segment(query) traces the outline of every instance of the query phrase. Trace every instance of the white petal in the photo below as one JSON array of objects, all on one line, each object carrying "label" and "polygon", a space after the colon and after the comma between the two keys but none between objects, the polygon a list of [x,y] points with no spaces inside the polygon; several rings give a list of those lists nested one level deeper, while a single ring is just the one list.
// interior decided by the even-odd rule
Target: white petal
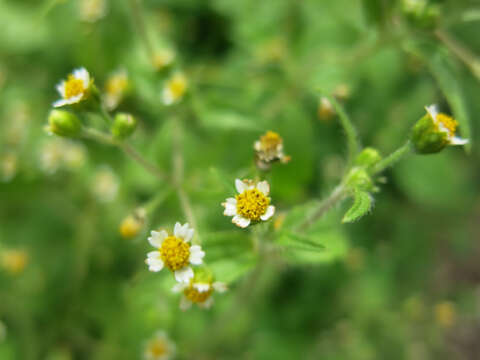
[{"label": "white petal", "polygon": [[195,265],[199,265],[203,263],[203,257],[205,256],[205,252],[203,251],[199,245],[192,245],[190,248],[190,255],[189,259],[190,263]]},{"label": "white petal", "polygon": [[151,236],[147,238],[149,242],[153,247],[160,248],[164,240],[168,235],[166,231],[164,230],[160,230],[162,231],[151,231]]},{"label": "white petal", "polygon": [[210,290],[210,284],[208,283],[194,283],[193,286],[197,291],[201,292],[205,292],[209,290]]},{"label": "white petal", "polygon": [[273,216],[275,211],[275,207],[271,205],[269,205],[265,213],[262,215],[260,217],[261,220],[265,221],[269,219]]},{"label": "white petal", "polygon": [[165,87],[163,90],[162,95],[162,99],[164,104],[166,105],[170,105],[174,103],[174,97],[172,93],[168,87]]},{"label": "white petal", "polygon": [[83,67],[73,71],[73,76],[78,79],[82,80],[84,87],[84,89],[87,89],[89,84],[90,78],[88,71],[84,68]]},{"label": "white petal", "polygon": [[176,283],[172,288],[172,292],[177,293],[184,291],[188,286],[188,284],[184,283]]},{"label": "white petal", "polygon": [[254,144],[254,148],[256,151],[260,151],[261,149],[261,143],[260,141],[256,141]]},{"label": "white petal", "polygon": [[152,252],[148,252],[147,255],[148,258],[153,258],[157,259],[160,258],[160,252],[158,251],[150,251]]},{"label": "white petal", "polygon": [[163,269],[164,265],[164,264],[162,260],[157,258],[154,258],[148,257],[145,262],[149,267],[149,271],[156,272],[157,272]]},{"label": "white petal", "polygon": [[230,197],[231,198],[227,198],[225,203],[222,204],[228,204],[235,205],[236,207],[237,202],[236,198]]},{"label": "white petal", "polygon": [[56,101],[52,104],[52,106],[58,108],[56,107],[61,107],[69,104],[69,101],[65,99],[61,99]]},{"label": "white petal", "polygon": [[192,302],[184,296],[182,296],[181,300],[179,305],[181,310],[184,311],[188,310],[192,305]]},{"label": "white petal", "polygon": [[184,225],[182,225],[178,222],[176,222],[174,228],[174,236],[183,239],[185,239],[186,235],[186,232],[188,227],[188,223],[187,223]]},{"label": "white petal", "polygon": [[184,226],[185,230],[185,235],[183,239],[185,240],[183,241],[189,242],[193,237],[194,233],[194,229],[190,227],[188,223],[187,222]]},{"label": "white petal", "polygon": [[232,223],[233,223],[242,228],[246,228],[250,224],[251,220],[243,217],[244,216],[239,215],[235,215],[232,219]]},{"label": "white petal", "polygon": [[426,110],[435,122],[436,122],[437,116],[439,112],[438,107],[438,106],[434,104],[435,105],[426,106],[425,108]]},{"label": "white petal", "polygon": [[246,190],[248,189],[248,185],[246,183],[239,179],[236,179],[235,181],[235,185],[237,192],[241,194],[242,193]]},{"label": "white petal", "polygon": [[204,302],[200,303],[198,303],[198,306],[204,309],[208,309],[213,305],[214,301],[212,296],[209,296]]},{"label": "white petal", "polygon": [[187,266],[175,271],[174,274],[176,281],[181,282],[187,283],[194,277],[194,273],[192,269],[189,267]]},{"label": "white petal", "polygon": [[270,189],[270,187],[267,181],[262,181],[258,183],[256,187],[260,191],[266,196],[268,196]]},{"label": "white petal", "polygon": [[61,81],[60,83],[56,85],[56,88],[60,95],[63,97],[65,96],[65,81]]},{"label": "white petal", "polygon": [[226,284],[222,282],[214,282],[212,285],[215,291],[221,293],[222,293],[228,290],[228,288]]},{"label": "white petal", "polygon": [[229,203],[223,203],[223,204],[225,207],[225,209],[223,213],[226,216],[232,216],[236,215],[237,211],[237,206]]},{"label": "white petal", "polygon": [[456,136],[452,138],[450,142],[453,145],[463,145],[469,142],[469,140],[458,137],[456,137]]}]

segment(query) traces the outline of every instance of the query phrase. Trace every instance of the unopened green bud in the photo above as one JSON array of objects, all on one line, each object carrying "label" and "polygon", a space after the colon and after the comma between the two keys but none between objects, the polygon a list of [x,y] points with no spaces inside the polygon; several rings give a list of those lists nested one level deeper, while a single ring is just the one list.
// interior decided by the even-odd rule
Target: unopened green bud
[{"label": "unopened green bud", "polygon": [[402,5],[402,10],[406,17],[409,22],[419,28],[427,29],[426,30],[434,28],[437,24],[440,18],[440,11],[439,7],[433,4],[429,4],[427,0],[403,0]]},{"label": "unopened green bud", "polygon": [[377,150],[373,148],[368,147],[364,149],[358,155],[355,160],[355,165],[362,166],[366,168],[370,168],[380,161],[382,158],[380,154]]},{"label": "unopened green bud", "polygon": [[449,144],[448,137],[448,133],[444,131],[440,131],[438,127],[431,116],[427,114],[420,119],[413,127],[411,135],[411,141],[414,146],[416,152],[422,154],[427,154],[440,152],[442,150]]},{"label": "unopened green bud", "polygon": [[355,167],[350,170],[347,176],[346,181],[346,186],[352,189],[356,189],[364,191],[374,191],[375,187],[373,182],[369,174],[364,168],[360,167]]},{"label": "unopened green bud", "polygon": [[119,113],[115,116],[111,131],[113,136],[120,139],[124,139],[130,136],[136,129],[137,123],[136,119],[130,114],[124,113]]},{"label": "unopened green bud", "polygon": [[67,111],[61,110],[52,110],[48,117],[48,126],[47,128],[50,132],[63,137],[75,137],[79,136],[82,130],[82,125],[78,117],[72,113]]}]

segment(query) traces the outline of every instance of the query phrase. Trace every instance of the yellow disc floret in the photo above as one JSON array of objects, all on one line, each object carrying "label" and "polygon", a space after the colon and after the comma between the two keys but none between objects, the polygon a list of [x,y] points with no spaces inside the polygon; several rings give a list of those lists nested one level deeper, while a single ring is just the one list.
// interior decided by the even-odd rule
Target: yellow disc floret
[{"label": "yellow disc floret", "polygon": [[245,190],[242,194],[236,195],[237,205],[237,213],[248,219],[255,221],[259,220],[261,215],[265,213],[270,203],[270,199],[263,194],[262,192],[255,188],[249,190]]},{"label": "yellow disc floret", "polygon": [[278,146],[282,144],[283,140],[278,133],[271,131],[267,131],[266,134],[260,137],[261,150],[265,151],[269,151],[276,150]]},{"label": "yellow disc floret", "polygon": [[211,285],[207,291],[201,292],[190,284],[189,287],[184,290],[184,294],[187,299],[194,303],[202,303],[206,301],[211,295],[213,291],[213,287]]},{"label": "yellow disc floret", "polygon": [[65,84],[65,92],[64,97],[67,99],[83,94],[84,90],[83,80],[76,78],[72,75],[69,75],[69,76]]},{"label": "yellow disc floret", "polygon": [[439,123],[445,128],[448,130],[449,134],[453,136],[455,133],[458,126],[458,122],[454,119],[451,117],[445,114],[441,113],[439,113],[436,118]]},{"label": "yellow disc floret", "polygon": [[186,91],[187,83],[185,77],[182,75],[175,75],[170,81],[168,85],[168,86],[173,98],[177,99],[182,97]]},{"label": "yellow disc floret", "polygon": [[154,339],[148,346],[148,350],[151,355],[155,357],[158,357],[166,354],[168,350],[167,345],[163,339]]},{"label": "yellow disc floret", "polygon": [[173,271],[180,269],[188,265],[189,261],[190,253],[190,246],[184,240],[174,236],[169,236],[165,238],[159,250],[163,261],[166,267]]}]

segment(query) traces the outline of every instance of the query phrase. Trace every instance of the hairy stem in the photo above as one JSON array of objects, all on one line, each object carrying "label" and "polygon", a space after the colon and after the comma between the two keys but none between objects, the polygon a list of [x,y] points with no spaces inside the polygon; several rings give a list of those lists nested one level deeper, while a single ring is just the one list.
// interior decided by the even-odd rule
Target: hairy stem
[{"label": "hairy stem", "polygon": [[387,168],[393,165],[404,157],[412,152],[412,147],[410,141],[407,141],[404,145],[379,162],[376,164],[372,172],[373,175],[379,173],[383,171]]}]

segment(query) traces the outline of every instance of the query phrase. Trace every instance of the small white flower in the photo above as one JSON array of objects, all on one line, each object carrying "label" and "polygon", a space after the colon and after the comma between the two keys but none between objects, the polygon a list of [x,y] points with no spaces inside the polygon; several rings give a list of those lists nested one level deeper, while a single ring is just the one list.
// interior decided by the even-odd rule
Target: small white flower
[{"label": "small white flower", "polygon": [[94,176],[92,183],[92,192],[95,197],[99,202],[106,203],[113,201],[116,197],[120,186],[118,178],[116,174],[108,167],[104,166],[97,170]]},{"label": "small white flower", "polygon": [[148,252],[146,261],[150,271],[157,272],[161,270],[165,267],[174,272],[175,278],[178,282],[187,283],[193,278],[194,274],[192,268],[188,265],[202,265],[205,254],[199,245],[191,245],[190,242],[193,237],[194,229],[189,227],[188,223],[182,225],[177,222],[174,227],[174,233],[170,237],[165,230],[155,231],[151,231],[151,235],[148,239],[149,243],[159,250]]},{"label": "small white flower", "polygon": [[60,107],[77,103],[85,99],[88,91],[90,87],[91,83],[90,75],[86,69],[82,67],[74,70],[73,73],[68,76],[67,80],[62,80],[56,87],[57,91],[58,91],[62,98],[53,103],[53,107]]},{"label": "small white flower", "polygon": [[123,99],[128,89],[129,85],[129,81],[127,72],[123,69],[116,71],[110,75],[106,82],[105,87],[105,92],[104,99],[106,107],[110,110],[115,109],[120,103]]},{"label": "small white flower", "polygon": [[267,181],[262,181],[255,184],[253,181],[235,179],[235,185],[239,194],[234,198],[227,198],[225,202],[221,204],[225,207],[224,214],[226,216],[233,216],[232,222],[242,228],[248,227],[252,221],[266,221],[274,215],[275,207],[270,204],[270,199],[268,196],[270,189],[270,187]]},{"label": "small white flower", "polygon": [[445,114],[439,112],[437,105],[431,105],[425,107],[428,113],[435,123],[439,130],[447,134],[448,143],[451,145],[463,145],[468,143],[468,139],[464,139],[459,137],[455,135],[458,124],[456,120],[449,116]]},{"label": "small white flower", "polygon": [[166,360],[170,359],[174,356],[176,348],[175,344],[172,342],[164,331],[157,331],[155,334],[147,343],[144,350],[144,360]]},{"label": "small white flower", "polygon": [[165,105],[171,105],[178,102],[182,99],[185,94],[187,90],[187,80],[185,76],[181,73],[176,73],[167,81],[163,90],[162,94],[162,98]]},{"label": "small white flower", "polygon": [[214,301],[212,296],[213,292],[223,293],[223,292],[227,291],[227,285],[222,282],[205,282],[192,280],[188,283],[177,283],[172,289],[172,291],[177,293],[184,292],[180,300],[180,309],[184,311],[189,309],[193,304],[197,304],[200,308],[209,309],[213,305]]}]

